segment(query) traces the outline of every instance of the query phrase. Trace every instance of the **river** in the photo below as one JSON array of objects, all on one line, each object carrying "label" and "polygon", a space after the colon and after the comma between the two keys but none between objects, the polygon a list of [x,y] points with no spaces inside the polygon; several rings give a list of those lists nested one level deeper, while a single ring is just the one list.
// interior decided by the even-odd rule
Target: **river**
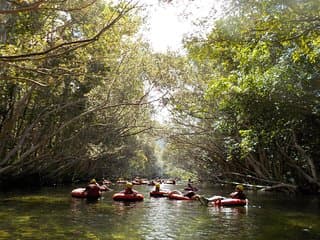
[{"label": "river", "polygon": [[[129,203],[116,202],[112,200],[112,195],[123,187],[119,185],[112,185],[113,191],[103,193],[103,197],[94,203],[89,203],[84,199],[75,199],[70,196],[70,191],[75,188],[84,186],[68,186],[52,188],[43,188],[39,190],[28,190],[0,193],[0,239],[49,239],[76,239],[90,239],[95,240],[102,239],[119,240],[123,239],[128,240],[172,240],[205,239],[225,240],[229,239],[246,240],[268,240],[273,239],[320,240],[320,204],[318,196],[298,196],[275,193],[251,191],[246,191],[249,201],[249,205],[245,207],[209,207],[203,206],[197,201],[178,201],[165,198],[150,198],[149,193],[154,187],[143,185],[134,187],[146,197],[143,202]],[[209,197],[211,194],[226,195],[233,190],[226,187],[207,185],[197,185],[200,189],[199,193]],[[185,185],[181,183],[176,185],[162,185],[161,188],[182,190]]]}]

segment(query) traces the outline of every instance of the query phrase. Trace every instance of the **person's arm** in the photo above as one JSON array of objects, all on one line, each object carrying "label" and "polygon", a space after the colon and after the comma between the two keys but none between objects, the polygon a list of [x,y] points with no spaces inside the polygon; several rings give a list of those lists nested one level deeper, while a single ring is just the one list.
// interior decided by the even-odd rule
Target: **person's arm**
[{"label": "person's arm", "polygon": [[240,192],[232,192],[230,195],[231,198],[237,198],[237,197],[239,193]]}]

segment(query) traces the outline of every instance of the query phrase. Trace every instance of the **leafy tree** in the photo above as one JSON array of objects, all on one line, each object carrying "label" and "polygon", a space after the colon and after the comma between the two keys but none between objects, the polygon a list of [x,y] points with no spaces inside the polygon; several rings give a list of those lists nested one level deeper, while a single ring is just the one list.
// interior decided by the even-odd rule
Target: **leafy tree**
[{"label": "leafy tree", "polygon": [[[197,160],[210,167],[208,171],[214,169],[215,176],[222,176],[235,178],[240,175],[242,181],[248,180],[263,183],[284,183],[314,191],[319,188],[319,151],[315,146],[319,144],[319,89],[316,83],[319,78],[319,67],[317,63],[319,59],[319,36],[318,32],[319,24],[318,12],[320,4],[316,1],[273,1],[230,1],[229,10],[224,17],[215,23],[211,33],[204,39],[190,38],[187,44],[189,56],[198,74],[198,79],[203,79],[205,89],[197,93],[192,87],[187,94],[180,91],[185,100],[175,104],[176,113],[183,113],[185,117],[176,120],[181,126],[178,140],[174,140],[177,146],[186,143],[195,151],[200,145],[201,153],[193,153]],[[195,96],[189,101],[185,102],[186,95]],[[190,132],[190,122],[194,126]]]},{"label": "leafy tree", "polygon": [[[116,171],[109,167],[110,163],[122,159],[130,161],[125,154],[131,141],[136,143],[130,150],[134,158],[143,154],[147,156],[149,165],[153,164],[153,154],[138,151],[140,140],[134,136],[151,129],[149,106],[142,79],[140,77],[142,70],[138,66],[139,60],[130,59],[135,51],[140,52],[148,50],[135,35],[141,22],[136,11],[138,7],[132,2],[124,1],[117,4],[107,4],[103,1],[8,1],[2,7],[0,20],[3,24],[1,30],[0,56],[1,66],[1,102],[0,135],[1,140],[0,151],[1,158],[0,167],[2,181],[9,179],[19,181],[22,177],[26,180],[39,179],[43,182],[67,181]],[[151,151],[146,147],[146,151]]]}]

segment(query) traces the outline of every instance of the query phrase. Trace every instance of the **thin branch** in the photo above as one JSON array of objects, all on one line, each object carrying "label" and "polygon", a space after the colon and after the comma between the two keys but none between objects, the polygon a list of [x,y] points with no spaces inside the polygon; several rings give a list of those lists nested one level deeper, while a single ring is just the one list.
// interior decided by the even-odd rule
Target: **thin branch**
[{"label": "thin branch", "polygon": [[39,86],[43,87],[47,87],[48,85],[44,83],[37,81],[34,80],[29,78],[21,77],[9,77],[8,79],[16,80],[20,80],[30,82]]},{"label": "thin branch", "polygon": [[[124,15],[125,14],[132,10],[135,6],[134,4],[132,7],[128,8],[125,7],[113,20],[104,27],[94,36],[90,38],[86,39],[68,42],[62,43],[46,50],[39,52],[24,54],[9,56],[0,56],[0,61],[15,61],[32,60],[36,60],[32,57],[46,55],[52,52],[69,47],[73,47],[70,49],[68,49],[56,55],[61,55],[74,50],[80,47],[82,47],[91,43],[98,40],[101,36],[104,33],[119,21]],[[45,56],[46,59],[48,56]],[[49,57],[53,57],[52,55]]]},{"label": "thin branch", "polygon": [[89,7],[94,4],[97,0],[93,0],[93,1],[86,4],[80,6],[76,8],[69,8],[65,9],[57,8],[40,8],[42,9],[49,10],[62,11],[66,12],[79,11]]},{"label": "thin branch", "polygon": [[40,8],[38,7],[45,2],[48,0],[40,0],[38,1],[21,8],[13,9],[4,10],[0,10],[0,14],[16,14],[21,12],[32,11],[33,11]]},{"label": "thin branch", "polygon": [[4,10],[0,10],[0,14],[6,15],[7,14],[17,14],[23,12],[33,11],[38,10],[47,10],[62,11],[66,12],[79,11],[87,8],[93,5],[97,0],[94,0],[86,4],[82,5],[78,7],[72,8],[65,8],[67,9],[61,8],[56,8],[44,7],[40,7],[42,4],[50,1],[44,0],[39,0],[39,1],[20,8]]}]

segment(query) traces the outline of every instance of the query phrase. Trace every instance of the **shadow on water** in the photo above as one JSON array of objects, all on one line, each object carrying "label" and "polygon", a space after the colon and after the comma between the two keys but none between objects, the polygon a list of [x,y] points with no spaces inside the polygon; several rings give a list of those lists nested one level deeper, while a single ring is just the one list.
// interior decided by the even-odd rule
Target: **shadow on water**
[{"label": "shadow on water", "polygon": [[[272,193],[246,192],[250,201],[248,206],[231,208],[215,207],[204,207],[197,201],[178,201],[165,198],[149,198],[149,192],[154,188],[149,186],[135,186],[137,190],[145,195],[144,201],[130,203],[116,202],[112,200],[112,195],[122,187],[115,185],[113,192],[105,192],[102,198],[94,202],[73,198],[69,194],[73,187],[47,188],[32,192],[10,192],[0,195],[0,239],[136,239],[170,239],[211,239],[222,240],[237,238],[238,240],[297,239],[311,240],[320,239],[319,198],[310,196],[291,196]],[[213,194],[220,195],[227,195],[232,189],[207,185],[203,185],[199,193],[208,196]],[[176,189],[181,190],[186,185],[165,185],[161,187],[172,190]]]}]

